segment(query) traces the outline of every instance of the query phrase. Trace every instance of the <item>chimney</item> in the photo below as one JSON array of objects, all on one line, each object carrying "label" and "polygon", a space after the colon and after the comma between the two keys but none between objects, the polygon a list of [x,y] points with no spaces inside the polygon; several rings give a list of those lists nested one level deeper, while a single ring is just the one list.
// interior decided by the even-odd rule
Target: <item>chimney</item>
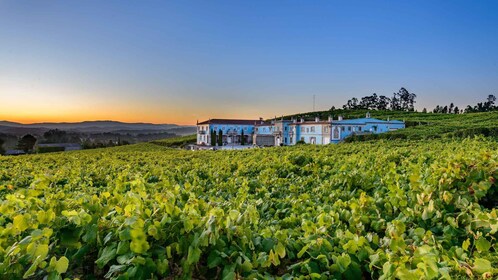
[{"label": "chimney", "polygon": [[298,121],[294,118],[290,119],[292,120],[292,123],[296,123]]},{"label": "chimney", "polygon": [[329,115],[328,118],[328,122],[332,122],[333,119],[332,116]]},{"label": "chimney", "polygon": [[315,122],[319,122],[320,120],[318,116],[315,117]]},{"label": "chimney", "polygon": [[263,124],[264,122],[262,117],[260,117],[259,120],[260,120],[260,124]]},{"label": "chimney", "polygon": [[366,118],[370,118],[371,117],[370,112],[367,112],[366,114]]},{"label": "chimney", "polygon": [[339,115],[338,118],[339,121],[342,121],[343,120],[343,116],[341,115]]},{"label": "chimney", "polygon": [[304,118],[301,117],[300,122],[303,123],[304,122]]}]

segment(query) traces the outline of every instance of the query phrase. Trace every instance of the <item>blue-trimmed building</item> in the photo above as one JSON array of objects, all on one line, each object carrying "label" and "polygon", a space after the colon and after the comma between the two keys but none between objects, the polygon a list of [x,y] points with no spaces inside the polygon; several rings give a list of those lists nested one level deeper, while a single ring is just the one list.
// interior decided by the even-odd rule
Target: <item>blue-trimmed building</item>
[{"label": "blue-trimmed building", "polygon": [[404,122],[396,120],[382,120],[370,117],[368,112],[365,118],[353,119],[343,119],[340,115],[337,120],[333,120],[330,116],[327,120],[320,120],[318,117],[313,120],[295,119],[289,120],[279,119],[275,119],[271,121],[255,120],[219,119],[211,119],[197,124],[197,145],[211,145],[211,131],[215,131],[218,138],[221,132],[223,145],[233,144],[236,145],[241,144],[242,136],[245,144],[254,144],[260,146],[269,146],[294,145],[300,141],[310,144],[324,144],[337,143],[354,134],[376,134],[405,128]]},{"label": "blue-trimmed building", "polygon": [[211,145],[211,131],[215,132],[217,138],[221,133],[222,137],[222,141],[223,145],[232,144],[236,145],[241,144],[241,139],[244,138],[244,143],[248,144],[252,144],[252,136],[254,132],[254,126],[258,120],[227,119],[211,119],[203,122],[197,123],[197,145]]},{"label": "blue-trimmed building", "polygon": [[404,122],[396,120],[388,120],[386,121],[374,118],[370,118],[368,113],[366,118],[354,119],[348,119],[344,120],[341,116],[337,121],[333,121],[331,127],[331,143],[337,143],[341,141],[345,138],[354,134],[377,134],[386,132],[405,128]]}]

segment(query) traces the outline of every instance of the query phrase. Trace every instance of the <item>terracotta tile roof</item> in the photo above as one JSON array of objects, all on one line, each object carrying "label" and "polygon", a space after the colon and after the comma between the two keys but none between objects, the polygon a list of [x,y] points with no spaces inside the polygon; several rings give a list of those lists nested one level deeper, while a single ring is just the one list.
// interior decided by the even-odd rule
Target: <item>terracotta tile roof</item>
[{"label": "terracotta tile roof", "polygon": [[255,120],[237,119],[210,119],[210,120],[199,122],[198,125],[213,124],[226,124],[245,125],[254,125],[255,123],[261,121],[259,120]]}]

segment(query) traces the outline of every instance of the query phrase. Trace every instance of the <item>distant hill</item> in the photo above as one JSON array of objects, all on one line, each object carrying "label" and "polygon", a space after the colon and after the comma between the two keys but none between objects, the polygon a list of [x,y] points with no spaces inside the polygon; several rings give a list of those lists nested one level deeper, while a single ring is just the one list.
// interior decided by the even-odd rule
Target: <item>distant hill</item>
[{"label": "distant hill", "polygon": [[8,121],[0,121],[0,133],[16,134],[17,135],[29,133],[40,134],[51,129],[56,129],[84,133],[102,133],[106,132],[121,133],[146,133],[169,132],[176,134],[183,135],[191,134],[195,132],[195,126],[184,126],[173,124],[132,123],[128,123],[115,121],[109,121],[95,121],[73,122],[63,122],[59,123],[49,122],[26,124]]}]

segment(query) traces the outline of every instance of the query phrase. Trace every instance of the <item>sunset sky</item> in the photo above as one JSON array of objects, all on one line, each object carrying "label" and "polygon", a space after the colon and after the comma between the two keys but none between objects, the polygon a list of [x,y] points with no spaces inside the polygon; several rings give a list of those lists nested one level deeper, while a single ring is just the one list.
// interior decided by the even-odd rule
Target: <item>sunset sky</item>
[{"label": "sunset sky", "polygon": [[432,109],[435,105],[453,102],[460,107],[484,100],[488,94],[498,95],[498,1],[252,1],[40,1],[0,0],[0,119],[21,122],[107,120],[141,122],[191,124],[207,118],[255,118],[311,111],[313,95],[316,95],[316,110],[326,110],[333,106],[340,107],[351,97],[360,97],[374,93],[390,96],[402,86],[418,95],[416,107]]}]

